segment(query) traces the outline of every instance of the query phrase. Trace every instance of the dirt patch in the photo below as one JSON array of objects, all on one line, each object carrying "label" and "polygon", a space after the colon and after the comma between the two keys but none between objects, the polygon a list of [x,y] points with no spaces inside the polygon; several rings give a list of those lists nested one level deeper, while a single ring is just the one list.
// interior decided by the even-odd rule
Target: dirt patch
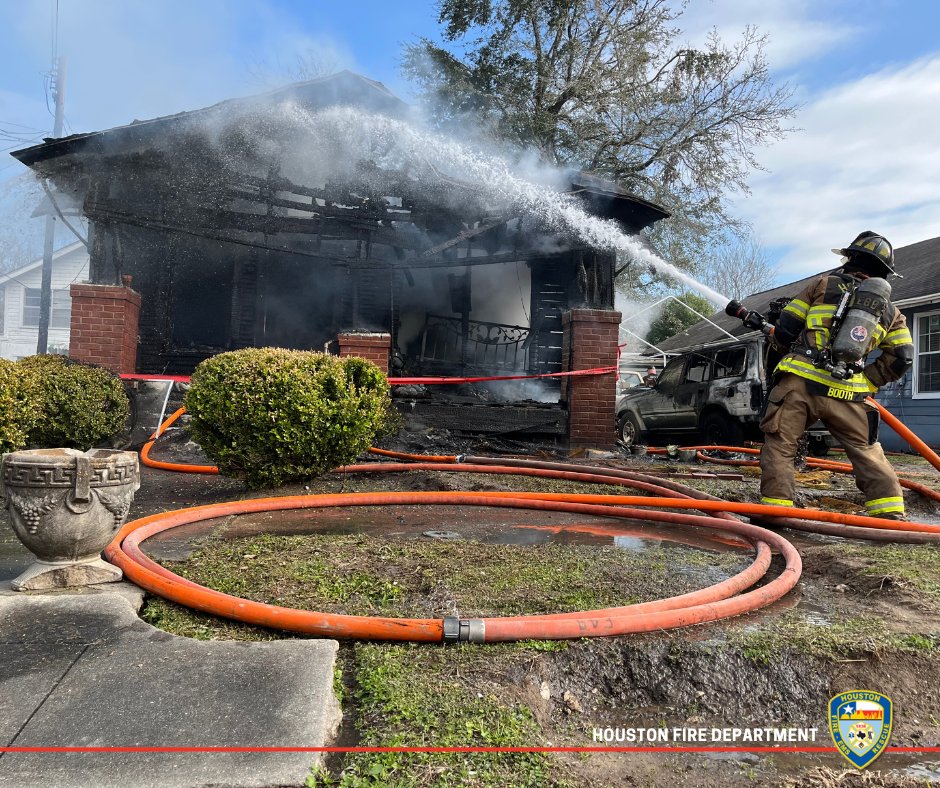
[{"label": "dirt patch", "polygon": [[820,767],[808,771],[799,778],[789,778],[784,781],[783,788],[911,788],[925,785],[924,781],[911,776],[895,775],[885,775],[874,772],[860,772],[856,770],[846,771],[839,771]]}]

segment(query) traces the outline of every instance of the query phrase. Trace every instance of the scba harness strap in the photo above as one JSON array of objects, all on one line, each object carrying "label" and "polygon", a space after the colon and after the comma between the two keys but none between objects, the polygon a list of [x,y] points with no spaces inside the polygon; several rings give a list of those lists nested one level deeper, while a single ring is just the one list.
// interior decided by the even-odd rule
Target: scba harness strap
[{"label": "scba harness strap", "polygon": [[[777,372],[790,372],[805,379],[811,393],[846,401],[861,401],[877,389],[861,372],[864,358],[885,339],[897,315],[897,308],[885,297],[858,290],[861,281],[841,270],[828,276],[821,302],[811,304],[799,299],[793,299],[783,310],[803,322],[803,327],[790,353],[778,365]],[[850,341],[854,343],[853,354],[848,362],[833,350],[842,328],[849,332],[842,343],[843,348]],[[863,320],[866,325],[861,325],[858,320],[845,321],[850,310],[858,309],[871,315]]]}]

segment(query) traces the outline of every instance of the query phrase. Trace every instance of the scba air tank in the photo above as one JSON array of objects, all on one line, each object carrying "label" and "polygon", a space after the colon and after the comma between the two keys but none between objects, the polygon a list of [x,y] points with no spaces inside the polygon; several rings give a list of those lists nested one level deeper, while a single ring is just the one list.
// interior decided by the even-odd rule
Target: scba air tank
[{"label": "scba air tank", "polygon": [[848,365],[860,362],[872,348],[872,338],[879,321],[890,303],[891,286],[885,279],[872,277],[864,280],[856,288],[848,303],[846,310],[831,345],[832,358],[834,362]]}]

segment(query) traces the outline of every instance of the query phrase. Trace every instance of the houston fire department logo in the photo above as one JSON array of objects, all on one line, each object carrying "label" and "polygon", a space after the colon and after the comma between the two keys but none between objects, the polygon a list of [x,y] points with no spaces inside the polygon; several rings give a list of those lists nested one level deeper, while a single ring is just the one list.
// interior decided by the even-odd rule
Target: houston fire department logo
[{"label": "houston fire department logo", "polygon": [[858,342],[865,341],[868,337],[868,330],[864,326],[858,325],[851,328],[850,335],[852,339]]},{"label": "houston fire department logo", "polygon": [[865,690],[854,690],[839,694],[829,701],[829,716],[830,730],[834,743],[842,755],[859,769],[865,768],[881,754],[889,742],[893,723],[893,705],[891,699],[881,693]]}]

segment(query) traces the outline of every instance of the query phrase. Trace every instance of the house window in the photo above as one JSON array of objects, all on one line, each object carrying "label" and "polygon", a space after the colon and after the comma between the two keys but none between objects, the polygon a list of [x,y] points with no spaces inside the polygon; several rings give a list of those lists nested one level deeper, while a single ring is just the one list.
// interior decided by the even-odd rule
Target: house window
[{"label": "house window", "polygon": [[940,397],[940,311],[926,314],[918,314],[915,318],[915,339],[916,359],[915,396],[932,397],[936,398]]},{"label": "house window", "polygon": [[[52,291],[52,304],[49,328],[70,328],[71,303],[70,292],[66,289]],[[37,288],[26,288],[24,292],[23,321],[23,327],[39,327],[41,290]]]},{"label": "house window", "polygon": [[5,300],[5,287],[0,285],[0,335],[3,335],[4,331]]}]

